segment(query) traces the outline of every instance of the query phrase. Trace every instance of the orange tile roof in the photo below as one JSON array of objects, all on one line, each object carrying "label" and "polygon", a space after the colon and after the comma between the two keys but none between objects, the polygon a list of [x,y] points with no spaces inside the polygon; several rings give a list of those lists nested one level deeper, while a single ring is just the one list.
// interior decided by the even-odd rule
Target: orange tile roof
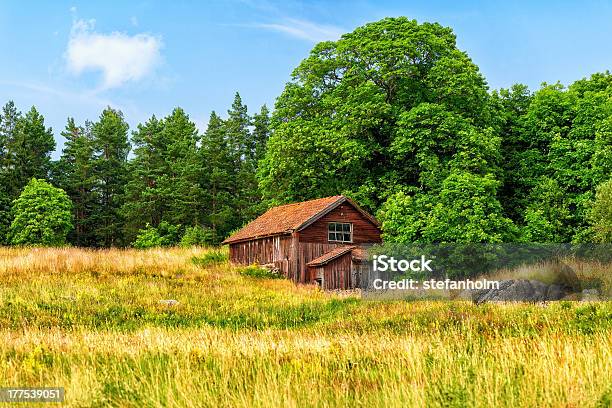
[{"label": "orange tile roof", "polygon": [[356,246],[341,246],[335,248],[319,257],[314,259],[306,264],[308,266],[317,266],[324,265],[337,258],[357,248]]},{"label": "orange tile roof", "polygon": [[359,261],[367,261],[368,259],[368,253],[366,249],[362,247],[357,247],[353,249],[352,254],[353,259],[355,259]]},{"label": "orange tile roof", "polygon": [[312,219],[340,202],[347,200],[345,196],[339,195],[330,197],[274,207],[269,210],[223,241],[224,244],[274,235],[293,232]]}]

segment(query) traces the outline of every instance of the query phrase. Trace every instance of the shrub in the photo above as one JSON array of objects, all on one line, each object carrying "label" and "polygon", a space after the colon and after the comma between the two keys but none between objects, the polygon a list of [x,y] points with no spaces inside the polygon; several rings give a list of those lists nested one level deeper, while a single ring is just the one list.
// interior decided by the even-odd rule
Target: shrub
[{"label": "shrub", "polygon": [[66,244],[66,237],[73,226],[72,221],[72,202],[64,190],[55,187],[43,180],[33,178],[26,186],[18,198],[13,203],[12,211],[13,219],[9,231],[9,243],[16,245],[29,245],[60,246]]},{"label": "shrub", "polygon": [[132,244],[133,247],[139,249],[144,249],[156,247],[166,247],[176,245],[178,242],[179,232],[181,227],[179,226],[172,225],[164,221],[162,221],[157,228],[147,224],[145,228],[140,230],[136,239]]},{"label": "shrub", "polygon": [[243,276],[247,276],[249,277],[258,278],[277,279],[282,277],[281,275],[270,270],[266,268],[261,267],[257,265],[250,265],[239,269],[239,273]]},{"label": "shrub", "polygon": [[200,226],[187,227],[182,237],[180,242],[180,246],[184,247],[197,246],[207,246],[216,244],[218,240],[215,231],[209,228],[205,228]]},{"label": "shrub", "polygon": [[162,246],[162,239],[157,229],[149,224],[147,224],[145,228],[140,230],[138,235],[136,239],[132,244],[133,247],[139,249],[143,249]]},{"label": "shrub", "polygon": [[592,207],[590,215],[592,226],[595,236],[595,241],[602,243],[612,243],[612,179],[597,186],[596,197]]},{"label": "shrub", "polygon": [[221,250],[212,250],[199,257],[193,257],[192,260],[193,263],[198,266],[205,267],[220,264],[226,262],[228,258],[227,254]]}]

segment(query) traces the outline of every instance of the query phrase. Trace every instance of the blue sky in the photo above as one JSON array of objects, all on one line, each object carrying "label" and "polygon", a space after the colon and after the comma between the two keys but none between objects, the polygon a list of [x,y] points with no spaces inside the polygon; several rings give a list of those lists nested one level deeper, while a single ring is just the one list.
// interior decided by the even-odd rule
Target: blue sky
[{"label": "blue sky", "polygon": [[484,74],[491,88],[507,87],[518,81],[536,89],[542,81],[567,83],[612,67],[612,3],[597,1],[480,2],[476,1],[273,1],[257,0],[195,1],[46,1],[30,2],[5,0],[0,5],[0,104],[13,99],[23,112],[34,104],[44,115],[48,125],[52,126],[61,148],[60,134],[69,115],[80,121],[95,119],[106,105],[122,109],[132,129],[151,115],[164,116],[175,106],[182,106],[202,129],[212,109],[224,114],[238,90],[252,113],[265,103],[272,107],[294,68],[318,41],[336,38],[360,25],[389,16],[407,16],[420,21],[436,21],[455,30],[460,48],[468,53]]}]

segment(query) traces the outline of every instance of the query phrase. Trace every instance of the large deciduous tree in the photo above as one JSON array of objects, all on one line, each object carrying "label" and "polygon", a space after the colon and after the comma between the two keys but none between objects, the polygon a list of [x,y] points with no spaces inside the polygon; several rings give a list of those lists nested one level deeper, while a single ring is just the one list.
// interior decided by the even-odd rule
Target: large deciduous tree
[{"label": "large deciduous tree", "polygon": [[9,236],[9,242],[14,245],[27,245],[60,246],[65,244],[67,235],[72,228],[72,204],[67,194],[62,190],[51,185],[43,180],[33,178],[27,185],[13,204],[12,212],[14,217],[10,227]]},{"label": "large deciduous tree", "polygon": [[531,96],[524,86],[515,86],[510,91],[502,90],[494,95],[501,123],[503,170],[502,202],[508,215],[517,221],[522,230],[523,240],[545,242],[591,242],[593,238],[589,223],[589,209],[594,196],[596,186],[607,179],[612,172],[612,126],[612,75],[605,73],[577,81],[567,88],[559,84],[549,85],[545,84]]},{"label": "large deciduous tree", "polygon": [[[349,194],[373,211],[386,202],[386,209],[380,213],[384,223],[396,208],[406,220],[418,220],[414,231],[406,235],[403,226],[390,227],[386,238],[400,241],[417,240],[433,242],[458,240],[495,241],[507,239],[516,233],[510,220],[505,216],[497,197],[501,173],[499,148],[501,141],[492,122],[492,109],[485,80],[465,53],[458,51],[453,31],[438,24],[418,23],[403,17],[386,19],[360,27],[336,41],[319,43],[294,72],[292,79],[278,100],[272,122],[273,131],[259,174],[264,196],[274,203],[300,200],[341,193]],[[442,220],[448,224],[442,229]]]}]

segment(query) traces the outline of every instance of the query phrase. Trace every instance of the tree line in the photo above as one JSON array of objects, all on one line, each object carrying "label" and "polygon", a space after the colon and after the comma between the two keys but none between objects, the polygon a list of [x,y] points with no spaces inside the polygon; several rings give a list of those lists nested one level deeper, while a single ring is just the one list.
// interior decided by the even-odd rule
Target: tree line
[{"label": "tree line", "polygon": [[[202,136],[180,107],[163,119],[151,118],[128,135],[128,127],[121,113],[108,107],[97,121],[78,125],[70,118],[63,133],[66,143],[59,161],[49,159],[55,145],[51,131],[34,107],[23,116],[10,101],[4,108],[0,120],[0,231],[5,243],[25,243],[24,231],[42,231],[25,227],[39,213],[17,214],[25,208],[49,207],[49,202],[62,202],[60,188],[69,200],[56,231],[64,231],[69,221],[68,243],[81,246],[138,246],[215,243],[272,205],[340,194],[352,197],[381,220],[385,240],[393,242],[612,242],[612,75],[605,71],[567,86],[546,83],[533,93],[524,84],[491,91],[475,63],[456,46],[456,37],[450,28],[398,17],[364,25],[334,41],[319,42],[295,70],[271,113],[265,107],[251,117],[238,94],[225,119],[213,112]],[[42,184],[45,178],[55,187]]]},{"label": "tree line", "polygon": [[4,244],[33,244],[56,245],[66,243],[78,246],[99,247],[135,245],[143,247],[159,244],[175,245],[182,239],[188,244],[214,244],[262,211],[262,202],[256,178],[257,164],[263,156],[270,131],[268,110],[264,104],[259,113],[250,116],[238,92],[225,120],[212,111],[205,133],[201,134],[184,110],[176,108],[166,117],[159,119],[153,116],[129,135],[128,126],[121,112],[110,107],[104,110],[97,121],[78,124],[70,117],[62,134],[66,141],[59,160],[50,160],[55,144],[52,130],[45,126],[43,117],[34,107],[23,115],[11,100],[4,106],[0,118],[0,235]]}]

